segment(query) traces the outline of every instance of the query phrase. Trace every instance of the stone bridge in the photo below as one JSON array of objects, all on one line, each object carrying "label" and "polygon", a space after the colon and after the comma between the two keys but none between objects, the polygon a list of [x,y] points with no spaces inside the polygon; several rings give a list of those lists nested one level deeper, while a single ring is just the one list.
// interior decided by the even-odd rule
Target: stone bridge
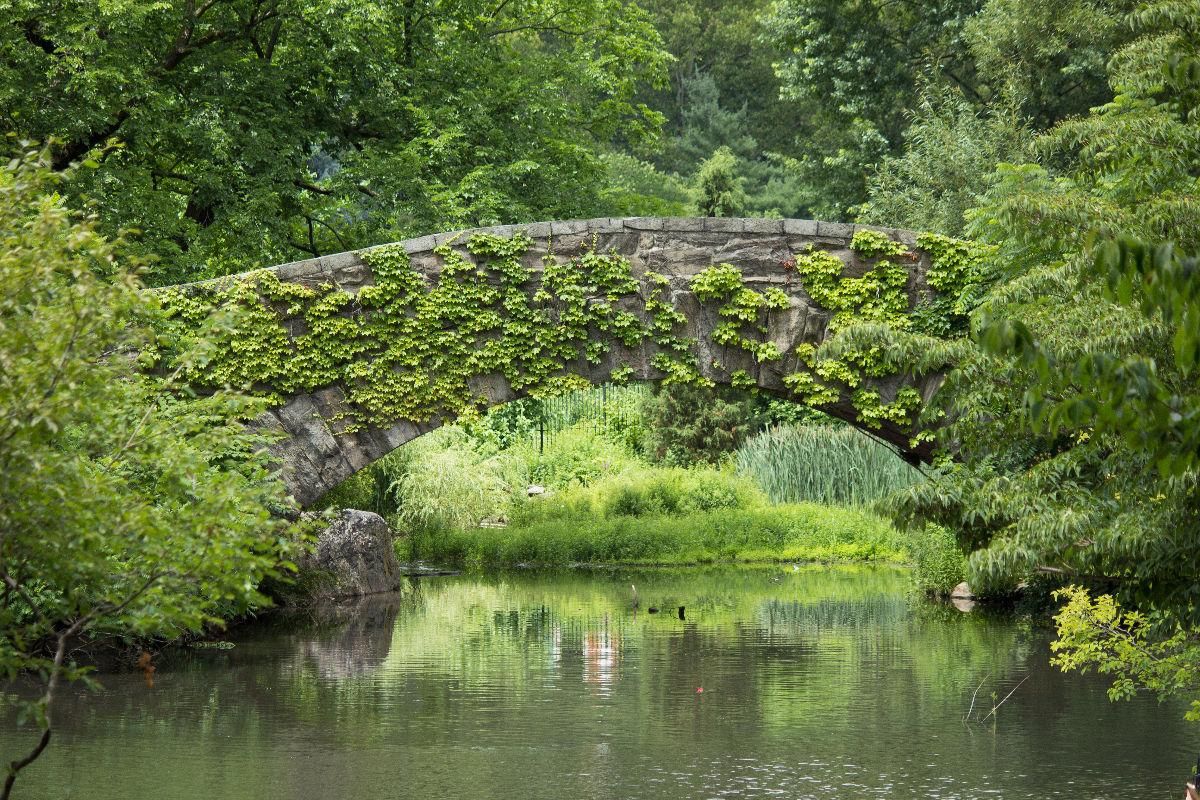
[{"label": "stone bridge", "polygon": [[[713,218],[606,218],[495,227],[426,236],[394,244],[291,263],[232,279],[273,283],[261,307],[276,315],[280,332],[254,334],[249,344],[228,343],[228,350],[250,365],[242,377],[274,392],[276,406],[260,423],[282,435],[275,447],[287,485],[300,506],[310,505],[351,474],[454,416],[454,408],[428,405],[417,413],[386,404],[369,413],[362,410],[387,392],[362,393],[362,381],[389,382],[402,394],[412,377],[426,394],[438,388],[440,357],[474,360],[463,341],[482,353],[515,336],[525,344],[496,353],[534,353],[553,368],[535,385],[524,385],[502,356],[484,358],[446,385],[462,383],[474,406],[503,404],[570,374],[598,384],[612,379],[708,381],[746,386],[815,406],[890,443],[911,462],[928,457],[928,445],[914,441],[915,411],[895,408],[901,392],[916,403],[927,401],[941,383],[941,374],[846,374],[814,355],[839,313],[876,320],[889,299],[904,315],[933,296],[928,279],[932,259],[911,232],[815,221]],[[408,295],[426,296],[451,279],[463,287],[461,304],[445,298],[437,308],[411,304],[392,316],[394,325],[407,326],[404,350],[424,352],[417,361],[387,350],[389,334],[363,334],[385,303],[377,295],[382,277],[394,281],[398,263],[405,269]],[[292,349],[311,335],[357,320],[351,340],[364,343],[336,353],[339,366]],[[281,352],[282,367],[253,367],[253,357],[264,339]],[[298,312],[289,291],[307,292],[310,306],[333,305],[337,313]],[[222,283],[173,288],[177,299],[232,286],[229,278]],[[572,261],[591,276],[581,283],[552,271]],[[513,320],[532,313],[548,323],[531,334]],[[876,407],[893,413],[864,414],[861,391],[868,387]],[[313,363],[302,380],[287,364],[303,357]],[[486,322],[474,315],[472,296],[490,305]],[[255,368],[294,377],[262,381]],[[502,294],[501,286],[519,286],[526,299]],[[424,329],[411,327],[423,315],[438,317]],[[578,261],[586,253],[605,255],[609,261]],[[579,327],[574,335],[559,334],[567,324]],[[847,289],[835,305],[831,300],[839,286]],[[630,334],[633,318],[644,328]]]}]

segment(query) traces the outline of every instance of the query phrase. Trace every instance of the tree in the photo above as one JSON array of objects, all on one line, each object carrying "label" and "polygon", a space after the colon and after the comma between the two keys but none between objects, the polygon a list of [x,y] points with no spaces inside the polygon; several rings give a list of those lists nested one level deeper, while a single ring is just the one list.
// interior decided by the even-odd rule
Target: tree
[{"label": "tree", "polygon": [[634,98],[640,87],[663,80],[667,57],[644,11],[623,0],[465,0],[461,2],[358,0],[169,0],[159,3],[100,3],[21,0],[0,10],[0,49],[7,67],[0,76],[0,120],[6,129],[37,140],[56,137],[65,143],[53,155],[57,168],[117,141],[92,170],[79,171],[62,185],[73,207],[94,209],[101,232],[141,231],[126,243],[131,252],[155,257],[147,280],[165,285],[457,227],[596,215],[604,173],[598,152],[616,141],[640,146],[655,137],[662,117]]},{"label": "tree", "polygon": [[[934,479],[909,491],[894,508],[901,521],[938,521],[956,530],[971,548],[971,585],[1005,589],[1024,579],[1073,586],[1059,620],[1058,662],[1066,667],[1097,667],[1118,677],[1113,695],[1124,696],[1141,685],[1165,693],[1195,690],[1200,560],[1200,335],[1196,252],[1200,250],[1200,197],[1194,176],[1200,168],[1200,69],[1200,9],[1195,2],[1158,2],[1128,16],[1135,39],[1109,60],[1112,100],[1083,117],[1065,120],[1034,141],[1040,164],[1000,165],[982,206],[971,213],[970,232],[997,245],[993,272],[1001,278],[984,297],[974,317],[974,346],[963,349],[943,388],[946,453],[955,456]],[[898,336],[892,343],[899,350],[918,344]],[[1175,667],[1177,680],[1163,679]]]},{"label": "tree", "polygon": [[936,232],[952,236],[963,236],[967,213],[979,204],[996,179],[995,166],[1002,162],[1020,162],[1032,156],[1028,143],[1032,136],[1015,111],[1001,107],[982,112],[955,90],[930,85],[918,103],[904,136],[904,153],[885,156],[868,178],[868,199],[859,210],[858,218],[865,223]]},{"label": "tree", "polygon": [[54,693],[63,682],[83,678],[87,672],[70,655],[83,639],[107,633],[122,637],[174,637],[266,601],[256,590],[262,577],[276,573],[293,548],[283,524],[267,510],[283,506],[283,487],[267,471],[262,439],[243,424],[261,409],[259,403],[228,390],[198,397],[172,378],[141,371],[138,353],[152,350],[154,341],[148,327],[158,311],[154,299],[142,291],[135,275],[120,259],[125,242],[102,238],[94,219],[76,219],[53,190],[48,151],[29,150],[0,174],[0,580],[0,672],[10,680],[23,671],[41,678],[42,696],[20,705],[21,719],[35,721],[42,732],[29,752],[9,762],[1,798],[8,798],[19,772],[39,756],[52,738]]},{"label": "tree", "polygon": [[684,384],[673,384],[659,387],[646,406],[648,438],[647,448],[652,460],[674,466],[690,466],[698,464],[716,464],[736,450],[745,439],[765,426],[767,414],[754,397],[730,387],[709,388]]},{"label": "tree", "polygon": [[905,130],[928,113],[928,102],[951,90],[975,113],[998,118],[1013,114],[1018,125],[1042,131],[1109,98],[1105,67],[1109,57],[1131,39],[1132,30],[1120,22],[1135,5],[1127,0],[1078,0],[1049,4],[1035,0],[944,0],[932,3],[883,0],[781,0],[766,18],[766,26],[786,51],[776,64],[783,98],[791,102],[797,130],[792,166],[810,192],[809,204],[822,218],[852,215],[867,198],[866,176],[878,168],[888,172],[903,149]]},{"label": "tree", "polygon": [[729,148],[721,147],[699,166],[696,178],[699,211],[702,216],[719,217],[734,217],[742,213],[746,200],[741,180],[737,173],[737,159]]},{"label": "tree", "polygon": [[819,218],[841,219],[866,199],[865,175],[871,165],[899,149],[908,114],[917,105],[918,76],[927,70],[967,92],[975,91],[973,63],[962,38],[963,23],[981,4],[980,0],[944,0],[940,2],[892,2],[881,0],[784,0],[774,5],[765,22],[770,35],[780,43],[785,52],[776,65],[783,99],[791,103],[790,117],[796,121],[797,158],[791,163],[810,192],[809,203]]},{"label": "tree", "polygon": [[[652,16],[666,48],[675,58],[669,66],[669,83],[660,89],[644,88],[641,97],[666,117],[665,132],[668,136],[682,136],[688,125],[688,107],[696,102],[691,85],[699,75],[712,82],[715,91],[728,109],[736,109],[744,121],[743,134],[752,137],[766,150],[786,149],[792,144],[794,123],[779,108],[779,82],[772,65],[782,54],[773,37],[767,35],[761,20],[771,5],[767,0],[645,0],[642,4]],[[696,159],[706,157],[717,145],[733,143],[723,140],[703,150]]]}]

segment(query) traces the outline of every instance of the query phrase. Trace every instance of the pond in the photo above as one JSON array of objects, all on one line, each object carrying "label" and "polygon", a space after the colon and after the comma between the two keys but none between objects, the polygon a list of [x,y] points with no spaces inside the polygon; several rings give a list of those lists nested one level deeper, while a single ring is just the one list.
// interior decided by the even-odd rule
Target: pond
[{"label": "pond", "polygon": [[[59,730],[51,749],[19,780],[17,797],[46,798],[517,798],[1178,798],[1195,741],[1179,707],[1146,699],[1110,705],[1101,682],[1048,667],[1048,632],[1011,618],[957,610],[908,598],[906,573],[894,568],[785,567],[547,573],[429,578],[409,582],[402,593],[285,620],[276,618],[234,630],[231,649],[186,651],[161,667],[151,689],[139,674],[102,675],[102,691],[65,693],[58,708]],[[0,747],[5,760],[31,740],[4,724]],[[1012,691],[991,719],[977,721]],[[633,609],[631,584],[636,584],[640,608]]]}]

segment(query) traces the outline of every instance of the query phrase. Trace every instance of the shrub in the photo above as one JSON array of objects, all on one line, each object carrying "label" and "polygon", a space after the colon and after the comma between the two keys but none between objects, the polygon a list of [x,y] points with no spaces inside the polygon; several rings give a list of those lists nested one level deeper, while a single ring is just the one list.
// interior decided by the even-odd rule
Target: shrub
[{"label": "shrub", "polygon": [[914,580],[918,589],[928,594],[947,595],[957,584],[966,578],[966,556],[950,529],[935,525],[929,525],[922,529],[911,533],[909,547],[914,565]]}]

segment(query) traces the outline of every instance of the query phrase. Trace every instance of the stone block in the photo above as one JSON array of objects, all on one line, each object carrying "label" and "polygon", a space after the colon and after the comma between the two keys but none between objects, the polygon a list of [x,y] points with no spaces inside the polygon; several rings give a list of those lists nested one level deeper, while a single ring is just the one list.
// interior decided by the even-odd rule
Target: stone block
[{"label": "stone block", "polygon": [[325,272],[335,276],[340,271],[363,265],[355,252],[349,251],[340,253],[323,256],[319,259]]},{"label": "stone block", "polygon": [[599,218],[588,221],[590,231],[599,234],[613,234],[622,233],[625,229],[623,223],[623,218],[610,218]]},{"label": "stone block", "polygon": [[343,456],[352,469],[356,472],[369,466],[374,460],[369,447],[369,438],[367,446],[360,442],[359,433],[340,433],[336,438]]},{"label": "stone block", "polygon": [[309,445],[323,457],[329,458],[340,454],[340,450],[311,395],[303,394],[294,398],[276,412],[285,427],[298,441]]},{"label": "stone block", "polygon": [[516,226],[520,232],[532,239],[543,239],[548,238],[551,234],[551,222],[538,222],[519,226]]},{"label": "stone block", "polygon": [[784,229],[783,220],[771,219],[754,218],[743,220],[744,226],[743,230],[747,233],[766,234],[780,234],[784,233]]},{"label": "stone block", "polygon": [[310,280],[323,277],[327,274],[321,258],[317,258],[288,263],[275,268],[274,271],[279,280],[285,282],[298,282],[305,279]]},{"label": "stone block", "polygon": [[407,240],[403,242],[404,249],[410,254],[415,253],[431,251],[435,245],[435,236],[431,235],[427,235],[419,238]]},{"label": "stone block", "polygon": [[357,263],[338,269],[333,275],[335,282],[340,285],[350,285],[357,286],[372,280],[373,276],[370,270],[366,265],[360,263]]},{"label": "stone block", "polygon": [[817,222],[817,235],[824,237],[846,239],[850,239],[853,234],[855,226],[848,223],[824,222]]},{"label": "stone block", "polygon": [[389,447],[393,449],[402,445],[418,437],[421,433],[417,426],[411,422],[406,420],[402,420],[382,431],[382,435]]},{"label": "stone block", "polygon": [[498,225],[469,232],[463,236],[460,241],[464,244],[476,233],[488,234],[503,238],[510,238],[516,234],[522,227],[515,225]]},{"label": "stone block", "polygon": [[784,225],[784,232],[790,235],[813,236],[817,235],[818,223],[813,220],[788,219],[783,221]]},{"label": "stone block", "polygon": [[651,217],[634,217],[632,218],[626,218],[623,222],[625,228],[629,230],[642,231],[652,231],[663,230],[664,222],[663,218]]},{"label": "stone block", "polygon": [[745,220],[738,218],[730,218],[708,217],[703,219],[703,229],[706,231],[735,233],[744,231]]},{"label": "stone block", "polygon": [[554,236],[561,236],[586,233],[588,230],[588,222],[584,220],[573,220],[569,221],[557,221],[551,223],[551,234]]},{"label": "stone block", "polygon": [[469,231],[465,230],[447,232],[434,235],[434,247],[437,248],[448,244],[452,246],[460,246],[465,244],[469,235]]},{"label": "stone block", "polygon": [[663,230],[670,232],[698,232],[704,230],[704,219],[696,217],[671,217],[667,218],[663,218]]},{"label": "stone block", "polygon": [[265,411],[249,422],[247,426],[253,430],[286,435],[287,432],[280,420],[272,411]]},{"label": "stone block", "polygon": [[336,435],[342,434],[353,421],[350,417],[351,409],[341,388],[336,385],[313,391],[312,396],[319,413],[326,422],[329,429]]}]

